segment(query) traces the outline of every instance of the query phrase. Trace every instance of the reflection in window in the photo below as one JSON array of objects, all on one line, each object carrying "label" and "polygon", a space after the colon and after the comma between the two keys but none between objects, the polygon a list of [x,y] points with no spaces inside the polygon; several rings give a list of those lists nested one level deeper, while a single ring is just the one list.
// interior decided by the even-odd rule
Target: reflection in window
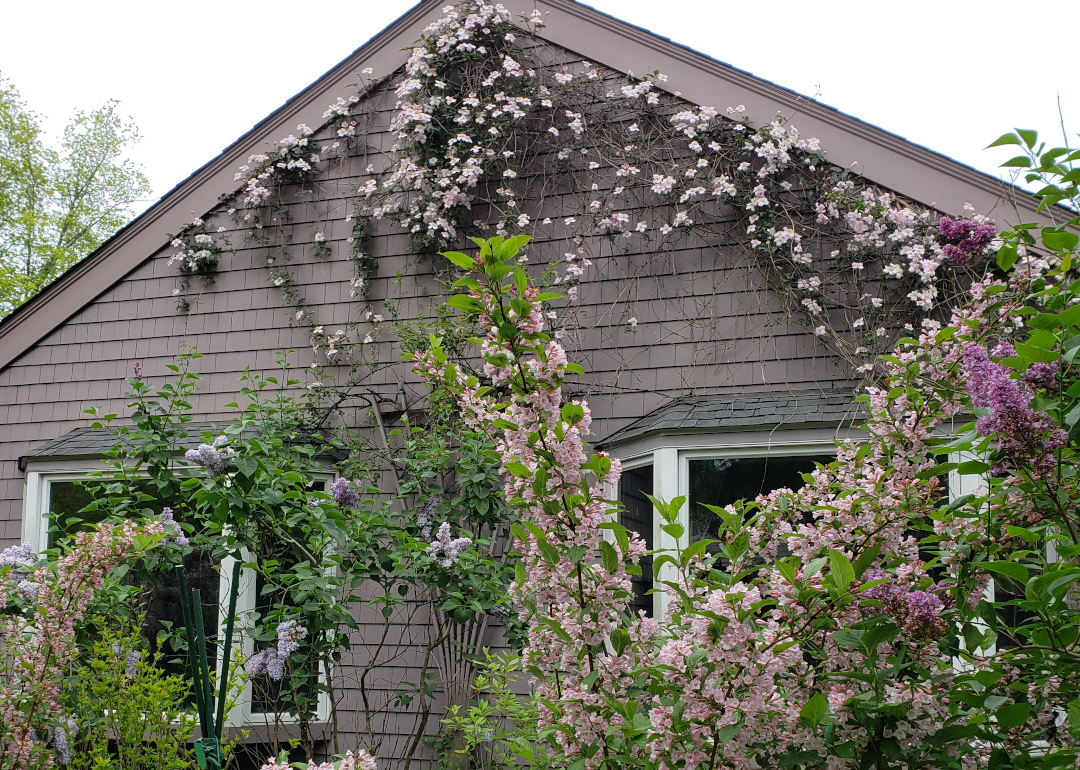
[{"label": "reflection in window", "polygon": [[798,489],[804,485],[802,474],[813,471],[818,463],[828,463],[836,460],[833,455],[694,459],[689,461],[689,517],[691,541],[716,538],[720,524],[719,516],[703,506],[708,505],[723,507],[741,500],[749,500],[783,487]]},{"label": "reflection in window", "polygon": [[[619,483],[619,496],[623,508],[619,522],[632,532],[637,532],[649,550],[653,550],[653,505],[646,495],[653,495],[653,466],[650,464],[622,472]],[[653,597],[647,593],[653,588],[653,557],[645,556],[640,561],[642,576],[631,576],[634,597],[630,604],[630,610],[636,616],[639,610],[644,610],[649,617],[653,617]]]},{"label": "reflection in window", "polygon": [[[107,505],[95,511],[81,512],[94,498],[92,486],[109,482],[93,479],[80,480],[51,481],[48,486],[49,548],[62,545],[64,540],[104,520],[108,514]],[[157,640],[159,632],[169,630],[182,636],[183,620],[175,571],[168,570],[156,574],[151,582],[144,585],[143,606],[145,613],[144,635],[152,652],[157,653]],[[208,554],[200,550],[195,550],[184,559],[189,589],[200,588],[204,624],[209,642],[213,642],[218,631],[220,581],[218,573]],[[168,674],[185,674],[187,665],[186,654],[163,650],[162,666]],[[179,501],[153,499],[141,504],[158,516],[166,506],[181,511]],[[211,643],[206,647],[211,669],[216,666],[216,645]],[[138,491],[153,495],[153,489],[147,481],[134,484]]]}]

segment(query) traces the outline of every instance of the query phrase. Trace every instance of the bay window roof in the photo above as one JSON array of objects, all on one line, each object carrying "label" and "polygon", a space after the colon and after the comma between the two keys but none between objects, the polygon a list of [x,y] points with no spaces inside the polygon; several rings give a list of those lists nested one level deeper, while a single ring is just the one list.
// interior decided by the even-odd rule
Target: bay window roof
[{"label": "bay window roof", "polygon": [[597,444],[605,449],[643,440],[654,436],[751,430],[755,428],[788,429],[833,426],[856,426],[866,418],[866,411],[863,404],[855,402],[855,395],[851,389],[729,394],[685,397],[677,399],[613,433]]}]

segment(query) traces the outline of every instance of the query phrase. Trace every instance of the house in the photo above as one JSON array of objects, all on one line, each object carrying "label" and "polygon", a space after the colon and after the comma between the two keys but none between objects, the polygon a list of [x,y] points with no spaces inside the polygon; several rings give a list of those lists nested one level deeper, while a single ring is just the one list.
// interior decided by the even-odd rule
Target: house
[{"label": "house", "polygon": [[[75,481],[95,468],[110,439],[89,427],[86,408],[125,413],[124,380],[138,361],[144,378],[159,382],[184,345],[201,352],[194,417],[207,423],[229,420],[244,368],[268,372],[282,350],[310,392],[326,391],[362,370],[363,398],[350,403],[350,418],[375,422],[418,407],[424,389],[400,360],[401,321],[429,316],[442,299],[447,266],[433,252],[463,243],[462,233],[529,232],[529,264],[574,300],[553,303],[552,321],[587,372],[573,390],[593,406],[595,443],[624,459],[623,516],[660,546],[665,544],[643,494],[718,503],[788,482],[833,451],[832,439],[853,431],[855,386],[907,317],[938,312],[954,279],[943,250],[967,241],[944,232],[940,215],[975,234],[972,213],[1036,219],[1034,200],[946,157],[570,0],[508,1],[510,21],[474,4],[447,18],[443,0],[425,0],[242,137],[0,325],[0,545],[48,542],[43,517]],[[384,726],[388,735],[406,734],[413,718],[405,704]],[[708,514],[688,505],[687,538],[709,530]],[[636,607],[651,613],[664,605],[643,577]],[[493,68],[477,70],[492,51],[471,41],[501,29]],[[345,723],[360,713],[355,694],[346,690],[339,712]],[[440,66],[461,52],[454,83],[435,79]],[[430,24],[428,56],[409,52]],[[260,714],[249,703],[235,719],[258,723]],[[365,654],[362,633],[353,654]]]}]

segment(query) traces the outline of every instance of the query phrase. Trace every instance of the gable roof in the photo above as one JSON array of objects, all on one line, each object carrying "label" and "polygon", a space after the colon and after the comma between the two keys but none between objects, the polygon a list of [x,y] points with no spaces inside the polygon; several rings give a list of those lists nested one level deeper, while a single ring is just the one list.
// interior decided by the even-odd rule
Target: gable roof
[{"label": "gable roof", "polygon": [[[1037,199],[995,178],[824,105],[573,0],[503,0],[516,18],[539,9],[546,24],[536,33],[544,39],[606,67],[623,72],[658,69],[668,75],[667,90],[678,91],[689,101],[719,108],[743,103],[750,124],[761,125],[780,113],[791,119],[803,135],[817,137],[834,165],[855,168],[868,179],[907,198],[957,216],[968,201],[980,212],[991,213],[1007,200],[1025,220],[1044,219],[1035,215]],[[254,127],[97,249],[0,322],[0,371],[168,244],[170,235],[238,189],[233,175],[244,159],[291,132],[297,124],[322,125],[325,106],[349,92],[361,67],[373,67],[374,82],[396,71],[407,59],[411,48],[426,26],[440,16],[447,0],[424,0]]]}]

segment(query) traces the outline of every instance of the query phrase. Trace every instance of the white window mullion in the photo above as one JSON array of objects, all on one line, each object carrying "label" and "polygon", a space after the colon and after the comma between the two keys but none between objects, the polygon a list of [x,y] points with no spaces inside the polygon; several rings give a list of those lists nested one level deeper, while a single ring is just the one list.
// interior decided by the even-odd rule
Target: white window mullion
[{"label": "white window mullion", "polygon": [[[662,447],[653,452],[653,480],[654,498],[669,502],[680,495],[680,462],[679,449],[672,447]],[[678,541],[662,530],[664,522],[659,513],[654,511],[653,520],[653,541],[657,550],[674,552],[677,546],[685,546],[688,533],[688,524],[685,504],[679,518],[684,526],[683,538]],[[671,598],[669,592],[658,586],[659,590],[654,595],[654,613],[656,618],[664,618]],[[658,577],[658,584],[677,581],[678,576],[677,567],[669,562],[661,566]]]}]

